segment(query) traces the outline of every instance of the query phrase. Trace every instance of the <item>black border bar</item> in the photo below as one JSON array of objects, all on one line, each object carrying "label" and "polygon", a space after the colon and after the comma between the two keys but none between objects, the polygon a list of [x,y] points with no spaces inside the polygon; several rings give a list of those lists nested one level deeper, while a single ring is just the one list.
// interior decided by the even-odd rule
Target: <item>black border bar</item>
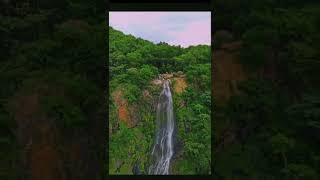
[{"label": "black border bar", "polygon": [[134,3],[110,3],[109,7],[109,11],[124,11],[122,10],[129,11],[211,11],[211,4],[209,3],[160,3],[138,3],[140,4]]}]

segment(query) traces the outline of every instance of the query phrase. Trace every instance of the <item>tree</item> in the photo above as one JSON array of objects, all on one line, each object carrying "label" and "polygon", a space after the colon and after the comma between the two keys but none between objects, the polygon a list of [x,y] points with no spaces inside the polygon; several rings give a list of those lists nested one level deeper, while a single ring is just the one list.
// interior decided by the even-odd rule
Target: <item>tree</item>
[{"label": "tree", "polygon": [[288,169],[288,162],[286,154],[288,151],[294,147],[294,141],[290,139],[284,135],[280,133],[277,134],[271,137],[269,141],[273,150],[273,153],[276,154],[281,154],[283,161],[285,170],[287,167]]}]

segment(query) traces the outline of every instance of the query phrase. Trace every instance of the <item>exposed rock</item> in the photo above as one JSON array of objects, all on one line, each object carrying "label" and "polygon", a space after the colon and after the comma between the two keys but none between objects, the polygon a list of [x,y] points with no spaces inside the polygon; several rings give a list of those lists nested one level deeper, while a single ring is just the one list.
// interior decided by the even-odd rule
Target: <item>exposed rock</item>
[{"label": "exposed rock", "polygon": [[54,144],[49,144],[47,145],[42,147],[38,146],[33,146],[29,156],[29,161],[30,165],[29,165],[31,173],[31,179],[38,180],[51,180],[62,179],[60,180],[66,179],[64,175],[61,170],[62,166],[62,162],[58,159],[60,159],[59,154],[56,149],[51,146]]},{"label": "exposed rock", "polygon": [[148,98],[152,98],[152,96],[151,96],[149,91],[147,90],[143,90],[143,98],[148,99]]},{"label": "exposed rock", "polygon": [[222,44],[220,49],[215,49],[213,52],[212,62],[213,64],[213,71],[212,75],[213,83],[213,87],[212,92],[216,102],[221,103],[227,102],[231,96],[239,93],[238,84],[242,81],[247,80],[252,77],[261,77],[275,81],[278,75],[276,63],[274,59],[275,53],[268,53],[266,64],[255,72],[248,72],[245,68],[245,66],[240,63],[239,58],[239,51],[242,45],[242,41],[233,42]]},{"label": "exposed rock", "polygon": [[141,174],[140,169],[140,163],[137,159],[137,161],[135,161],[132,171],[133,174],[136,175],[140,175]]},{"label": "exposed rock", "polygon": [[238,93],[238,86],[239,82],[246,80],[249,78],[248,74],[245,70],[243,66],[240,64],[238,55],[236,51],[240,48],[241,44],[240,42],[232,42],[234,43],[225,44],[222,46],[233,50],[236,52],[231,52],[224,50],[214,50],[212,60],[213,65],[213,69],[212,78],[213,86],[212,93],[215,98],[215,102],[220,103],[224,103],[228,101],[231,96]]},{"label": "exposed rock", "polygon": [[119,160],[117,160],[116,163],[116,168],[115,172],[120,172],[120,170],[122,166],[124,163],[123,161]]},{"label": "exposed rock", "polygon": [[156,79],[151,82],[153,85],[161,85],[162,83],[163,82],[159,79]]},{"label": "exposed rock", "polygon": [[124,122],[127,126],[128,127],[130,128],[135,127],[138,121],[137,113],[135,113],[135,108],[131,106],[129,107],[127,100],[124,98],[121,90],[116,90],[112,95],[112,96],[117,107],[117,112],[119,120]]},{"label": "exposed rock", "polygon": [[174,92],[178,93],[182,93],[187,87],[187,84],[185,78],[179,77],[175,78],[173,78],[175,81],[176,82],[174,86]]},{"label": "exposed rock", "polygon": [[167,74],[162,74],[162,77],[165,79],[169,79],[173,78],[173,74],[165,73]]},{"label": "exposed rock", "polygon": [[130,123],[128,115],[128,112],[126,104],[123,105],[123,104],[118,107],[118,112],[119,118],[120,120],[125,122],[129,125]]},{"label": "exposed rock", "polygon": [[[155,79],[151,81],[151,84],[161,86],[163,82],[163,79],[169,80],[171,79],[175,81],[175,83],[173,89],[175,93],[181,93],[185,90],[187,86],[187,82],[186,81],[185,76],[182,71],[178,71],[178,74],[177,72],[175,76],[174,73],[169,74],[169,73],[159,75],[159,79]],[[145,93],[144,94],[145,96]]]},{"label": "exposed rock", "polygon": [[18,94],[9,101],[11,101],[10,105],[11,112],[13,112],[14,118],[18,126],[16,130],[16,134],[20,145],[24,147],[23,156],[26,157],[25,160],[24,165],[30,176],[30,179],[39,180],[52,180],[59,179],[63,180],[67,178],[66,177],[63,164],[59,153],[56,148],[57,140],[57,131],[51,120],[47,117],[46,117],[42,111],[40,101],[41,94],[36,92],[33,93],[25,94],[24,93]]}]

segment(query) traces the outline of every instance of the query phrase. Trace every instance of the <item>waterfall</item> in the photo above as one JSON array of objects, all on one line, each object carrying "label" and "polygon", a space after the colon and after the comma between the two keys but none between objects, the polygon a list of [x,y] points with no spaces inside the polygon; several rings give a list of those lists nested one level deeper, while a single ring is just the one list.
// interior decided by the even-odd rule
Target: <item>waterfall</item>
[{"label": "waterfall", "polygon": [[170,161],[173,155],[173,139],[174,123],[173,104],[172,97],[170,89],[170,80],[164,80],[163,85],[163,89],[161,93],[160,92],[159,102],[157,106],[157,128],[155,141],[152,150],[151,154],[152,160],[149,170],[148,174],[169,174]]}]

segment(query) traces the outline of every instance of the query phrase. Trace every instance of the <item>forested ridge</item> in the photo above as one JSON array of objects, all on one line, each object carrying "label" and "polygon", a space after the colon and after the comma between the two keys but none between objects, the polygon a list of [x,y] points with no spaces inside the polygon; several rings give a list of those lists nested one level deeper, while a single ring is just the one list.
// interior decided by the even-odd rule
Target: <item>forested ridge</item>
[{"label": "forested ridge", "polygon": [[10,0],[0,2],[0,52],[1,56],[0,63],[0,126],[1,137],[0,141],[1,151],[0,156],[1,162],[0,179],[32,179],[37,180],[78,179],[102,179],[103,175],[107,173],[105,159],[106,126],[104,125],[107,118],[106,107],[107,98],[103,98],[107,93],[106,65],[107,61],[107,26],[105,20],[105,10],[103,1],[83,1],[61,0],[29,1],[18,1]]},{"label": "forested ridge", "polygon": [[[132,168],[139,167],[140,174],[146,174],[147,170],[150,165],[149,158],[155,135],[156,117],[156,106],[162,86],[155,85],[151,82],[158,79],[160,74],[171,80],[173,89],[181,88],[173,93],[174,110],[177,126],[175,149],[175,154],[172,167],[171,174],[207,174],[211,173],[211,96],[211,47],[207,45],[190,46],[186,48],[179,46],[173,46],[163,42],[156,44],[146,40],[122,33],[122,32],[109,27],[109,71],[110,75],[109,124],[109,169],[109,173],[114,174],[129,174],[136,173]],[[183,83],[188,85],[181,87],[179,83]]]},{"label": "forested ridge", "polygon": [[242,1],[228,0],[220,1],[213,1],[213,6],[216,12],[214,17],[213,70],[213,91],[222,91],[219,87],[220,80],[216,79],[218,75],[223,76],[232,76],[231,72],[216,73],[228,68],[224,66],[222,61],[229,61],[240,66],[232,66],[237,68],[242,67],[243,71],[236,68],[239,78],[229,82],[234,89],[229,97],[218,103],[214,103],[213,112],[214,132],[214,165],[213,174],[218,179],[320,179],[319,143],[320,137],[319,131],[320,117],[319,71],[320,67],[319,59],[320,39],[319,31],[320,27],[320,5],[314,1],[303,1],[299,0],[291,1],[282,0],[278,1],[267,0],[261,1]]}]

